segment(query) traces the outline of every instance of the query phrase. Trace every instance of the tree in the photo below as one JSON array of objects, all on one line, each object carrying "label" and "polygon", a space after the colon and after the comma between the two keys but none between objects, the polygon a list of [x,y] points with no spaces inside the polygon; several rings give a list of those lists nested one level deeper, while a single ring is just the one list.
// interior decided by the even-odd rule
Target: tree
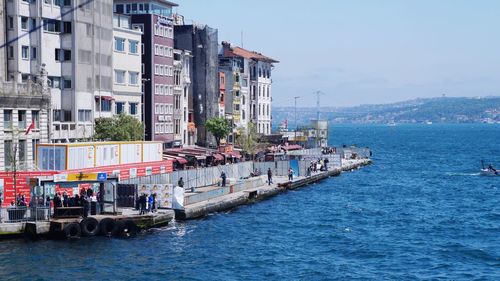
[{"label": "tree", "polygon": [[118,117],[108,118],[99,118],[95,120],[95,130],[94,139],[98,140],[119,141],[134,141],[143,140],[144,134],[144,127],[142,123],[137,119],[129,115],[120,114]]},{"label": "tree", "polygon": [[241,127],[238,128],[238,135],[236,138],[236,144],[247,154],[251,155],[251,159],[253,160],[257,147],[258,147],[257,134],[256,126],[251,122],[248,123],[248,128],[245,132],[245,129]]},{"label": "tree", "polygon": [[216,140],[217,146],[221,145],[219,144],[221,139],[226,137],[231,131],[231,127],[229,122],[223,117],[215,117],[207,120],[205,124],[207,130],[213,135]]}]

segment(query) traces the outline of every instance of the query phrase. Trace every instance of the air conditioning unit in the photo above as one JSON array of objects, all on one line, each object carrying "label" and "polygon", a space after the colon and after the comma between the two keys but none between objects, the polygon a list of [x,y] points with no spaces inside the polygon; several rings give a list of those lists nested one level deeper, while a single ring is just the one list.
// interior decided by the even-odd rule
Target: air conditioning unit
[{"label": "air conditioning unit", "polygon": [[164,121],[165,119],[163,115],[159,115],[158,118],[159,121]]}]

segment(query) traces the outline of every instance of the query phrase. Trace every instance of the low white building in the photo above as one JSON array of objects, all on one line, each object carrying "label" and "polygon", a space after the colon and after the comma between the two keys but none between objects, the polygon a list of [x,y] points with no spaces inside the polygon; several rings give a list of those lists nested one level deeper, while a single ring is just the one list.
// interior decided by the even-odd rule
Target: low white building
[{"label": "low white building", "polygon": [[142,31],[139,29],[132,29],[131,21],[129,16],[115,14],[113,21],[114,28],[113,31],[114,42],[113,47],[114,50],[113,55],[113,96],[109,98],[103,97],[100,99],[96,98],[96,107],[95,118],[104,117],[110,117],[114,115],[124,114],[133,116],[141,120],[142,112],[141,100],[142,98],[142,76],[141,41]]}]

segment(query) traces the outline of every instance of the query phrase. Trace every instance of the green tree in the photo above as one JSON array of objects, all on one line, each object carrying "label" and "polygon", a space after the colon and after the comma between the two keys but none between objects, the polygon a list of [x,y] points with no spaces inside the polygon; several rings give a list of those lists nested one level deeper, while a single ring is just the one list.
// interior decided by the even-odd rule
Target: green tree
[{"label": "green tree", "polygon": [[222,117],[215,117],[207,120],[205,124],[206,128],[214,137],[218,146],[220,145],[220,141],[221,139],[226,137],[231,131],[231,127],[229,121]]},{"label": "green tree", "polygon": [[98,140],[117,141],[134,141],[143,140],[144,132],[144,127],[142,123],[137,119],[129,115],[120,114],[118,117],[108,118],[99,118],[95,120],[95,130],[94,139]]},{"label": "green tree", "polygon": [[250,155],[252,160],[253,160],[257,148],[259,143],[258,142],[258,135],[256,127],[252,122],[248,122],[248,128],[246,131],[244,128],[240,127],[238,129],[238,134],[235,141],[236,143],[245,153]]}]

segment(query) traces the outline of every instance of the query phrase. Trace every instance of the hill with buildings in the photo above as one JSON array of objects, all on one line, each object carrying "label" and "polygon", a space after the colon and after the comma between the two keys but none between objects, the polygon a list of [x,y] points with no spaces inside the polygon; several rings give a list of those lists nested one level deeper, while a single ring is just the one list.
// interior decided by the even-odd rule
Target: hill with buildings
[{"label": "hill with buildings", "polygon": [[[382,124],[393,123],[500,123],[500,97],[490,97],[462,98],[443,97],[439,98],[417,99],[388,104],[363,105],[352,107],[322,107],[320,110],[322,119],[326,119],[333,123]],[[275,107],[273,110],[273,121],[277,124],[287,119],[289,124],[293,124],[295,119],[295,109],[292,107]],[[306,123],[309,119],[315,119],[317,115],[317,108],[297,108],[298,124]]]}]

